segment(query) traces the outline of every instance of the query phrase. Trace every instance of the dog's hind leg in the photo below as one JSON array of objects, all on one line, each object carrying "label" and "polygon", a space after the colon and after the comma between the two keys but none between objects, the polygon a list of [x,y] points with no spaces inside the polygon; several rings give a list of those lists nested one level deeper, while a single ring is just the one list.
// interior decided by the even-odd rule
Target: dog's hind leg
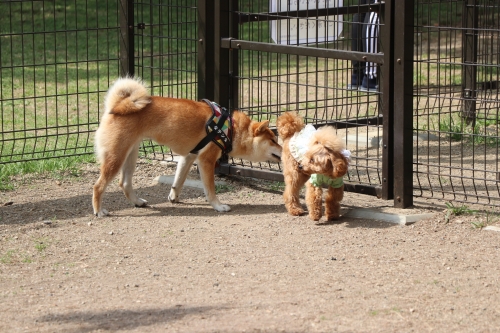
[{"label": "dog's hind leg", "polygon": [[[119,171],[121,166],[124,160],[120,157],[113,159],[105,154],[104,153],[104,158],[100,168],[100,176],[94,185],[93,190],[93,197],[92,201],[94,214],[98,217],[102,217],[108,215],[108,211],[102,208],[102,196],[109,183],[112,181]],[[121,155],[114,155],[115,157]]]},{"label": "dog's hind leg", "polygon": [[133,188],[132,182],[133,176],[136,166],[137,161],[139,144],[135,144],[132,148],[124,162],[121,168],[121,176],[119,184],[128,200],[132,203],[137,207],[143,207],[147,205],[147,201],[143,199],[138,197]]},{"label": "dog's hind leg", "polygon": [[290,215],[297,216],[303,215],[304,211],[300,203],[299,194],[300,190],[305,183],[309,178],[310,176],[299,173],[295,174],[285,171],[285,178],[284,176],[285,184],[285,189],[283,195],[285,203],[285,206]]},{"label": "dog's hind leg", "polygon": [[188,154],[190,155],[180,157],[178,162],[174,179],[170,193],[168,197],[169,201],[173,203],[179,201],[179,197],[185,181],[190,170],[190,169],[197,157],[197,154]]}]

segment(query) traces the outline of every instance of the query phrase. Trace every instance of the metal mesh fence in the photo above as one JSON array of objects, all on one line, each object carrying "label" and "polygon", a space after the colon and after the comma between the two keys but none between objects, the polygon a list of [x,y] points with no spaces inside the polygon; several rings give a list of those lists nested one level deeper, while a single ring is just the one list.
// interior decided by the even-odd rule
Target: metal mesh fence
[{"label": "metal mesh fence", "polygon": [[[136,56],[134,62],[135,74],[143,79],[147,84],[152,94],[168,97],[185,98],[196,100],[198,96],[197,87],[197,46],[198,42],[197,19],[197,0],[173,0],[171,1],[149,2],[138,2],[134,4],[135,26],[135,42]],[[157,145],[151,141],[144,141],[141,150],[142,155],[152,159],[167,160],[174,160],[174,154],[166,147]]]},{"label": "metal mesh fence", "polygon": [[498,181],[499,126],[500,34],[500,6],[498,1],[430,1],[418,0],[415,7],[414,104],[414,195],[453,201],[500,205]]},{"label": "metal mesh fence", "polygon": [[[120,9],[126,1],[106,0],[102,1],[1,1],[0,9],[4,15],[0,21],[0,164],[88,154],[93,154],[93,133],[97,128],[107,88],[122,73]],[[497,0],[414,0],[413,145],[413,196],[500,206],[498,155],[499,143],[500,6]],[[384,9],[367,0],[334,0],[318,2],[324,7],[326,3],[343,9],[327,13],[319,12],[315,1],[294,2],[259,0],[255,1],[231,0],[233,11],[226,14],[238,23],[230,28],[237,33],[231,36],[244,41],[259,43],[259,48],[243,47],[238,51],[236,72],[227,74],[237,81],[237,106],[256,120],[268,119],[273,127],[279,115],[289,110],[297,111],[307,122],[320,126],[333,124],[353,154],[349,178],[351,183],[378,187],[383,183],[383,157],[381,143],[383,135],[394,129],[382,127],[388,92],[378,87],[367,92],[349,86],[360,63],[344,57],[302,55],[278,51],[261,45],[285,46],[289,45],[338,52],[355,50],[366,36],[356,31],[369,24],[359,18]],[[135,75],[142,77],[155,95],[198,99],[199,76],[198,0],[171,0],[154,2],[133,2],[133,67]],[[141,148],[142,157],[175,160],[168,148],[146,141]],[[261,170],[280,171],[279,165],[232,160],[234,164]],[[389,79],[380,62],[375,61],[378,85]],[[370,25],[381,31],[384,27],[383,20]],[[377,52],[385,53],[383,42]]]},{"label": "metal mesh fence", "polygon": [[[5,15],[0,22],[0,107],[1,116],[0,164],[88,154],[93,154],[93,133],[97,129],[107,89],[120,75],[120,5],[124,4],[117,0],[100,1],[1,1],[0,8]],[[134,19],[135,49],[134,56],[135,74],[143,78],[154,94],[196,99],[196,70],[197,0],[151,3],[137,2],[134,6]],[[143,155],[160,159],[172,157],[167,148],[145,141],[141,150]]]},{"label": "metal mesh fence", "polygon": [[118,43],[118,20],[117,1],[1,1],[0,6],[2,17],[0,24],[0,133],[0,163],[23,161],[92,153],[92,134],[97,127],[100,107],[103,103],[104,95],[110,84],[119,74]]},{"label": "metal mesh fence", "polygon": [[[238,56],[239,107],[257,120],[268,119],[271,124],[275,124],[277,117],[285,111],[296,111],[304,118],[305,122],[320,126],[331,124],[337,126],[337,134],[345,140],[347,147],[352,153],[349,177],[350,182],[379,186],[382,182],[381,169],[382,152],[379,146],[382,135],[382,123],[380,117],[381,91],[377,88],[367,92],[358,90],[358,85],[351,89],[352,77],[358,63],[354,61],[312,56],[305,56],[279,53],[270,47],[268,51],[240,50]],[[303,1],[296,5],[282,1],[271,2],[264,0],[258,1],[238,1],[238,10],[233,14],[240,18],[238,39],[264,43],[310,47],[328,50],[351,50],[354,44],[360,44],[358,51],[363,52],[362,44],[367,42],[361,31],[368,26],[364,19],[366,14],[356,7],[360,2],[368,5],[369,1],[327,1],[317,5],[315,1]],[[318,16],[317,8],[352,6],[350,14]],[[279,165],[253,164],[254,168],[279,170]],[[359,36],[353,35],[353,28],[359,29]],[[246,161],[232,161],[236,164],[245,165]],[[379,29],[381,23],[375,22],[372,26]],[[307,16],[300,16],[299,10],[305,11]]]}]

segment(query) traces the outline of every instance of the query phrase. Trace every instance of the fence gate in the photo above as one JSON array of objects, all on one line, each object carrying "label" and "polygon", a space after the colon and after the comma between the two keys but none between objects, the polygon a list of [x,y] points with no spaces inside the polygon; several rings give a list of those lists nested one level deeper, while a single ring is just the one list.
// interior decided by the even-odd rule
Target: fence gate
[{"label": "fence gate", "polygon": [[[287,111],[297,111],[307,122],[316,126],[333,125],[352,153],[352,157],[346,190],[389,199],[394,198],[392,129],[393,123],[391,94],[385,93],[393,88],[391,52],[387,52],[392,42],[390,27],[391,2],[374,3],[348,0],[311,1],[244,1],[232,0],[228,1],[215,1],[214,14],[204,6],[199,6],[199,19],[206,29],[199,43],[209,60],[213,54],[214,66],[208,65],[200,70],[199,90],[204,92],[204,96],[235,109],[243,110],[256,120],[268,120],[273,125],[280,114]],[[222,162],[218,171],[224,174],[233,174],[275,180],[284,180],[279,165],[261,163],[253,164],[246,161],[234,160]],[[350,88],[352,71],[360,65],[371,65],[376,73],[377,88],[372,87],[368,92]],[[376,53],[366,51],[362,44],[369,41],[377,45]],[[411,205],[411,190],[406,202],[398,195],[400,205]],[[368,27],[375,38],[371,40],[365,36]]]}]

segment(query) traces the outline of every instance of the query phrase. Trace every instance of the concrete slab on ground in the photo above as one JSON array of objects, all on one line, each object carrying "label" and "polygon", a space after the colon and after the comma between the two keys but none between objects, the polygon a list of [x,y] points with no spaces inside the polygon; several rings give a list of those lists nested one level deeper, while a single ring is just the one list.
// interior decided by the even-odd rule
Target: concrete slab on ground
[{"label": "concrete slab on ground", "polygon": [[392,223],[403,225],[414,223],[420,220],[430,218],[436,215],[433,213],[411,214],[410,215],[398,214],[384,213],[375,211],[371,209],[360,208],[358,209],[353,209],[347,213],[343,215],[344,217],[359,218],[373,220],[377,220]]},{"label": "concrete slab on ground", "polygon": [[[159,176],[154,179],[154,183],[156,184],[160,183],[161,184],[172,185],[174,180],[174,176],[160,175],[162,176]],[[184,184],[184,187],[189,187],[199,189],[204,189],[203,183],[199,180],[193,180],[187,179]],[[223,181],[217,181],[216,180],[215,185],[227,185],[227,183]]]},{"label": "concrete slab on ground", "polygon": [[[348,134],[343,136],[343,140],[347,145],[347,149],[354,150],[361,148],[380,148],[383,143],[382,129],[375,129],[373,130],[368,130],[368,132],[361,132],[353,134]],[[416,133],[412,136],[414,141],[434,141],[439,139],[439,137],[431,133]],[[339,130],[336,134],[342,135]]]}]

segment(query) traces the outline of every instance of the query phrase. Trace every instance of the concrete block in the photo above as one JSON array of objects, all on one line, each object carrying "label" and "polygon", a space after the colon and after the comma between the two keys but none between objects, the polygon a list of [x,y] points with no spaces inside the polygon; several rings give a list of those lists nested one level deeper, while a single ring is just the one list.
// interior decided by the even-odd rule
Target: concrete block
[{"label": "concrete block", "polygon": [[[161,184],[172,185],[174,180],[174,176],[166,175],[162,175],[155,178],[154,181],[155,184]],[[184,184],[184,187],[189,187],[199,189],[204,189],[203,183],[199,180],[193,180],[187,179]],[[227,183],[223,181],[216,181],[215,184],[218,185],[227,185]]]},{"label": "concrete block", "polygon": [[377,220],[392,223],[403,225],[414,223],[420,220],[433,217],[435,214],[431,213],[415,214],[410,215],[394,214],[379,212],[369,209],[358,208],[360,209],[354,209],[343,215],[344,217],[359,218],[373,220]]}]

